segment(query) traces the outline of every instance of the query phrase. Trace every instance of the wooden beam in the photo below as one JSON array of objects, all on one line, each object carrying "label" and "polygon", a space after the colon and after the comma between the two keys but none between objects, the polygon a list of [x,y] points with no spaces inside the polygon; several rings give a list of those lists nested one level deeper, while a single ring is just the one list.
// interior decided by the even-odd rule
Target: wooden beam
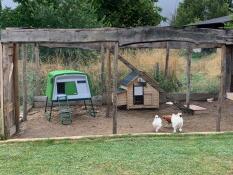
[{"label": "wooden beam", "polygon": [[187,49],[191,46],[193,48],[221,48],[222,44],[210,43],[201,43],[197,44],[188,42],[170,41],[161,41],[159,42],[138,43],[124,46],[120,46],[120,48],[136,48],[134,49],[141,48],[155,48],[162,49],[167,47],[167,43],[169,43],[169,48],[172,49],[182,49],[180,48]]},{"label": "wooden beam", "polygon": [[110,112],[112,100],[111,101],[112,97],[111,99],[112,89],[112,71],[111,60],[110,51],[107,47],[106,52],[105,56],[106,54],[107,66],[108,71],[107,76],[108,74],[107,79],[106,85],[107,89],[106,94],[107,106],[106,113],[106,117],[110,117]]},{"label": "wooden beam", "polygon": [[133,71],[138,70],[138,69],[124,58],[120,55],[118,55],[118,59],[130,69]]},{"label": "wooden beam", "polygon": [[[9,122],[8,107],[9,101],[8,96],[9,98],[9,92],[11,92],[11,90],[9,86],[9,82],[6,77],[9,76],[9,58],[9,45],[7,44],[3,44],[3,51],[2,70],[3,82],[2,80],[3,86],[2,96],[3,106],[3,112],[4,122],[5,138],[8,138],[10,135],[10,129]],[[7,63],[8,65],[6,65]]]},{"label": "wooden beam", "polygon": [[164,93],[164,89],[163,91],[159,86],[159,84],[154,81],[154,79],[145,72],[138,69],[133,65],[130,63],[124,58],[120,55],[118,55],[118,60],[119,60],[124,64],[130,69],[133,71],[135,71],[142,77],[143,77],[144,80],[151,83],[151,86],[155,88],[155,89],[159,89],[160,93]]},{"label": "wooden beam", "polygon": [[114,45],[114,50],[113,65],[113,69],[114,67],[113,72],[113,134],[117,134],[117,90],[118,86],[117,88],[118,74],[118,60],[119,50],[117,41]]},{"label": "wooden beam", "polygon": [[166,53],[165,66],[165,70],[164,71],[165,77],[167,77],[168,71],[169,60],[169,56],[170,52],[169,44],[167,41]]},{"label": "wooden beam", "polygon": [[106,87],[105,76],[105,49],[103,43],[101,46],[101,70],[100,79],[102,87],[101,91],[102,89],[102,97],[103,97],[106,91]]},{"label": "wooden beam", "polygon": [[39,50],[39,46],[40,45],[36,44],[34,46],[34,50],[35,54],[34,52],[35,60],[36,68],[40,69],[40,59]]},{"label": "wooden beam", "polygon": [[168,27],[138,27],[134,28],[110,28],[88,29],[24,29],[10,28],[1,31],[1,42],[26,42],[55,43],[80,43],[103,42],[119,42],[119,46],[125,46],[133,44],[155,42],[165,42],[170,41],[187,42],[197,44],[233,44],[233,39],[232,34],[233,32],[224,30],[191,28],[180,29]]},{"label": "wooden beam", "polygon": [[23,121],[27,121],[27,98],[28,98],[27,94],[28,96],[27,91],[27,66],[28,52],[28,48],[26,44],[22,44],[21,47],[22,50],[21,51],[23,62],[23,70],[22,74],[23,78],[23,88],[22,86],[23,90]]},{"label": "wooden beam", "polygon": [[[169,43],[169,48],[172,49],[178,49],[182,48],[186,49],[191,46],[193,48],[221,48],[222,45],[220,44],[209,43],[207,44],[196,44],[184,42],[169,41],[165,42],[155,42],[143,43],[139,43],[123,46],[118,46],[121,48],[132,48],[137,49],[142,48],[140,49],[153,48],[159,48],[157,49],[165,48],[167,47],[167,43]],[[101,49],[101,45],[104,45],[105,48],[109,46],[108,45],[107,43],[100,42],[102,43],[98,43],[94,42],[96,43],[40,43],[39,45],[40,47],[55,48],[78,48],[86,50],[91,50],[100,51]],[[112,47],[110,46],[111,48],[108,49],[112,49]]]},{"label": "wooden beam", "polygon": [[224,46],[222,47],[221,62],[221,66],[220,83],[219,93],[218,102],[218,115],[216,119],[216,131],[219,132],[221,131],[221,126],[222,110],[225,89],[225,80],[226,76],[225,78],[226,72],[225,74],[226,68],[226,46]]},{"label": "wooden beam", "polygon": [[224,76],[226,76],[225,81],[225,92],[231,92],[232,74],[233,75],[232,71],[233,69],[233,47],[232,45],[228,45],[227,47],[226,45],[226,63],[225,61],[226,67],[226,72],[225,70],[226,75]]},{"label": "wooden beam", "polygon": [[187,57],[186,62],[187,60],[186,70],[187,84],[186,99],[186,105],[189,110],[190,100],[191,84],[191,66],[192,54],[192,50],[191,46],[188,50],[187,48]]},{"label": "wooden beam", "polygon": [[5,136],[5,126],[4,122],[5,124],[4,117],[4,106],[3,93],[4,95],[3,86],[4,88],[3,81],[4,83],[3,78],[3,50],[1,42],[0,45],[0,92],[1,102],[0,106],[1,104],[0,108],[1,106],[0,111],[1,109],[0,114],[0,136],[3,137]]},{"label": "wooden beam", "polygon": [[13,62],[14,66],[13,73],[13,78],[14,94],[14,102],[15,114],[15,118],[16,132],[19,132],[19,122],[20,108],[19,99],[20,101],[19,96],[19,86],[18,75],[19,77],[18,72],[18,67],[19,51],[19,45],[14,43],[13,46]]},{"label": "wooden beam", "polygon": [[13,130],[10,128],[15,128],[15,124],[14,96],[14,92],[13,73],[14,69],[13,62],[13,45],[4,43],[3,45],[2,43],[2,51],[3,55],[2,60],[2,90],[1,95],[2,111],[2,115],[4,119],[4,137],[7,138],[12,134],[16,133],[15,132],[15,129]]},{"label": "wooden beam", "polygon": [[36,96],[40,95],[41,86],[40,79],[41,79],[40,74],[40,69],[41,71],[40,66],[40,59],[39,50],[39,46],[40,45],[36,44],[34,46],[34,52],[35,62],[37,75],[36,78],[36,88],[35,95],[38,95]]},{"label": "wooden beam", "polygon": [[15,54],[16,54],[14,46],[12,43],[3,43],[5,44],[1,44],[0,50],[1,54],[0,67],[0,71],[1,77],[0,75],[1,87],[1,114],[0,112],[1,118],[0,116],[1,124],[0,128],[1,132],[0,135],[3,137],[7,138],[9,137],[16,132],[16,125],[18,128],[17,117],[16,115],[18,112],[16,108],[18,107],[17,100],[16,100],[18,95],[16,90],[16,95],[15,92],[15,78],[16,74],[15,67],[14,62],[15,64]]},{"label": "wooden beam", "polygon": [[106,44],[102,43],[40,43],[39,45],[40,47],[55,48],[77,48],[87,50],[95,50],[100,51],[101,49],[101,45],[105,45],[103,46],[106,47]]}]

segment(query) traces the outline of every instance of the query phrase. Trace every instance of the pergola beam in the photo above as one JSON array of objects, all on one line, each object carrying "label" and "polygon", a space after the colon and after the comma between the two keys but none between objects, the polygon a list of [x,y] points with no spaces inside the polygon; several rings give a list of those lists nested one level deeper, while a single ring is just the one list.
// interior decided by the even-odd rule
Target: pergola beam
[{"label": "pergola beam", "polygon": [[204,44],[233,44],[233,32],[224,30],[210,29],[191,29],[193,28],[180,29],[168,27],[139,27],[135,28],[111,28],[89,29],[26,29],[10,28],[1,31],[1,42],[23,42],[54,43],[81,43],[104,42],[118,42],[120,47],[135,44],[141,43],[160,42],[175,41],[180,42],[185,42],[194,43],[195,45]]},{"label": "pergola beam", "polygon": [[[124,46],[119,47],[122,48],[134,48],[132,49],[155,48],[160,49],[165,48],[167,47],[167,43],[169,43],[169,49],[178,49],[182,48],[186,49],[191,46],[193,48],[221,48],[222,44],[210,44],[212,43],[206,44],[196,44],[184,42],[168,41],[166,42],[159,42],[141,43]],[[101,45],[104,45],[105,48],[109,47],[107,46],[109,45],[103,42],[101,43],[39,43],[40,47],[55,48],[78,48],[86,50],[91,50],[100,51],[101,49]]]},{"label": "pergola beam", "polygon": [[221,48],[222,44],[210,43],[206,43],[196,44],[188,42],[169,41],[168,41],[164,41],[160,42],[156,42],[142,43],[128,45],[123,47],[122,46],[119,48],[136,48],[134,49],[141,48],[153,48],[162,49],[167,48],[167,43],[169,43],[169,49],[188,49],[188,47],[197,48]]}]

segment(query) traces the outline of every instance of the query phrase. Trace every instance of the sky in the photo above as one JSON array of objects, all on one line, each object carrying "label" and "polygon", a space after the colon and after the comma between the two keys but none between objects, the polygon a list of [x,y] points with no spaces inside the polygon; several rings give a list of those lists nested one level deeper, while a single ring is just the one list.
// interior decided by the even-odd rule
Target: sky
[{"label": "sky", "polygon": [[[162,10],[161,15],[169,19],[166,21],[169,22],[174,14],[179,4],[179,2],[182,0],[159,0],[158,5],[158,6],[162,8]],[[163,25],[166,25],[166,23],[163,23]]]},{"label": "sky", "polygon": [[[170,20],[172,16],[175,12],[176,9],[179,4],[179,1],[182,1],[180,0],[159,0],[158,5],[158,6],[162,8],[162,16],[164,16],[168,18],[168,22]],[[17,5],[12,1],[14,0],[3,0],[3,4],[2,2],[3,7],[11,7],[13,8]],[[163,25],[165,25],[164,22]]]},{"label": "sky", "polygon": [[3,0],[3,1],[2,3],[3,7],[7,7],[5,6],[10,7],[14,8],[16,5],[13,1],[14,0]]}]

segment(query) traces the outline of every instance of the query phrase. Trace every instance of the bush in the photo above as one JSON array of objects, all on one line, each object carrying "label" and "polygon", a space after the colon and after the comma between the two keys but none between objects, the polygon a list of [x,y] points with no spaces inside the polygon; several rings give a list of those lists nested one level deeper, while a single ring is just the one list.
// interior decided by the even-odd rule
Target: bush
[{"label": "bush", "polygon": [[[216,77],[211,78],[206,75],[207,74],[201,73],[197,73],[192,75],[191,84],[191,92],[196,93],[216,93],[218,92],[219,82],[218,78]],[[183,76],[182,79],[182,84],[186,84],[187,81],[185,76]],[[186,91],[185,87],[180,91],[184,92]]]},{"label": "bush", "polygon": [[156,71],[155,75],[154,73],[154,78],[159,84],[160,88],[167,92],[175,92],[179,91],[179,90],[182,86],[182,85],[174,74],[172,75],[168,75],[170,76],[165,77],[164,73],[160,71]]},{"label": "bush", "polygon": [[[198,60],[204,58],[205,58],[209,55],[215,53],[216,53],[216,48],[205,48],[200,50],[202,51],[200,52],[192,52],[192,59],[194,60]],[[187,52],[186,49],[181,49],[179,54],[181,55],[179,56],[185,56],[185,57],[187,56]]]}]

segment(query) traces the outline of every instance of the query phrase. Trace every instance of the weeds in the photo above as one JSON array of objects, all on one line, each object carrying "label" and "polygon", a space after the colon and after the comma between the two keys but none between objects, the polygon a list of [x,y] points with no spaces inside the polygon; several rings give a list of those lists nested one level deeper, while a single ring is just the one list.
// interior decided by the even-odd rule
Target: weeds
[{"label": "weeds", "polygon": [[[27,65],[27,73],[29,101],[31,104],[34,94],[44,95],[45,93],[48,72],[55,70],[72,69],[82,71],[86,73],[90,76],[91,83],[92,85],[93,95],[97,95],[101,93],[102,85],[100,79],[100,54],[95,52],[88,53],[88,51],[82,51],[84,56],[78,55],[80,51],[76,53],[72,49],[72,53],[61,54],[58,52],[49,56],[44,53],[41,59],[41,69],[37,71],[32,58]],[[186,64],[186,59],[184,54],[181,54],[179,50],[170,50],[170,56],[168,70],[168,78],[165,78],[164,74],[165,60],[165,49],[148,49],[138,50],[126,49],[122,50],[120,54],[136,67],[148,73],[160,83],[161,88],[168,92],[185,92],[186,90],[185,68]],[[220,50],[216,50],[218,51],[200,59],[193,58],[192,65],[192,92],[216,92],[218,91],[220,68]],[[123,64],[119,61],[119,81],[131,71]],[[19,62],[20,84],[22,88],[22,62]],[[155,75],[155,65],[159,65],[160,69],[157,75]],[[20,95],[22,94],[21,89],[20,87]],[[104,75],[108,74],[105,71]],[[39,89],[39,92],[34,92]]]}]

